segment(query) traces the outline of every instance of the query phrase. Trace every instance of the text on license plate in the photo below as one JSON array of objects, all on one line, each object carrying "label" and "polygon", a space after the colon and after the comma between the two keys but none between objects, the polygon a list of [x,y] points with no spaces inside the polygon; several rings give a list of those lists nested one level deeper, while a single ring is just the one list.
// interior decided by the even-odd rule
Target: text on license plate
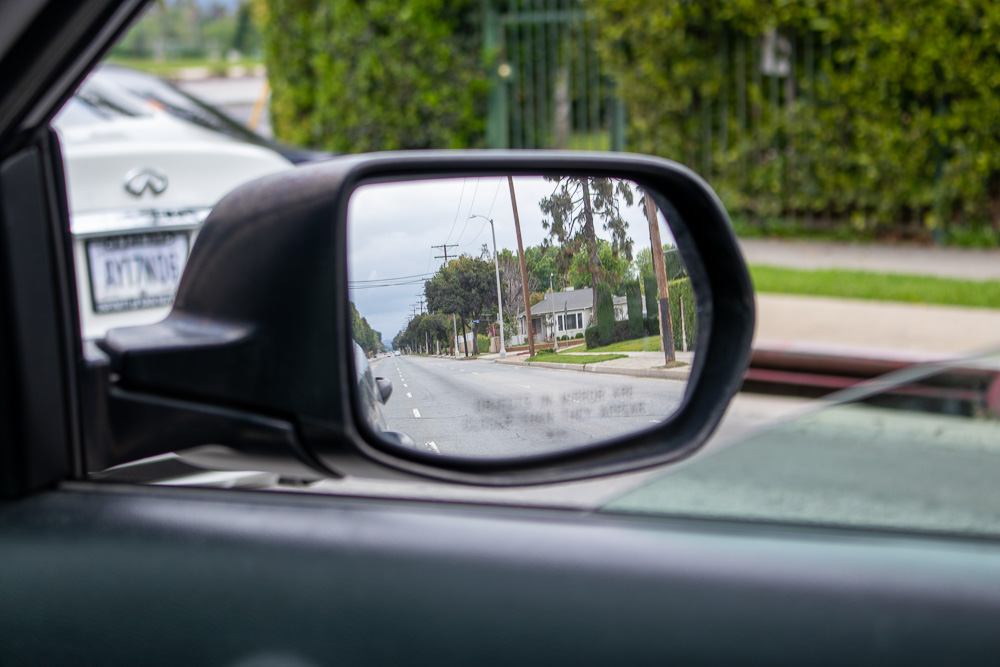
[{"label": "text on license plate", "polygon": [[104,313],[167,306],[172,303],[187,258],[189,241],[187,232],[157,232],[151,233],[105,237],[87,241],[91,288],[95,313]]}]

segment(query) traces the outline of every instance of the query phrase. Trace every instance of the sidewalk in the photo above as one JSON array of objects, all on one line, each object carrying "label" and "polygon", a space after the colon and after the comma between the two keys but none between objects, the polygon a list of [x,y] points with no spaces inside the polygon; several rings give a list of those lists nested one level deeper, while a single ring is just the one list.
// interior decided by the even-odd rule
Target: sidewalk
[{"label": "sidewalk", "polygon": [[880,356],[918,362],[960,357],[1000,347],[1000,310],[946,306],[771,294],[757,294],[757,324],[754,343],[755,347],[794,347],[839,351],[840,355],[863,354],[867,356]]},{"label": "sidewalk", "polygon": [[[494,363],[507,365],[528,366],[582,372],[590,372],[639,377],[647,377],[681,381],[687,381],[691,374],[694,352],[679,352],[675,354],[676,360],[686,365],[664,369],[665,360],[662,352],[622,352],[628,357],[596,363],[581,364],[540,361],[528,362],[526,354],[499,359],[492,355]],[[584,352],[566,352],[567,357],[588,353]],[[485,354],[482,359],[488,358]]]},{"label": "sidewalk", "polygon": [[971,280],[1000,280],[1000,249],[979,249],[923,246],[908,244],[862,244],[764,239],[742,239],[739,243],[748,263],[752,264],[809,270],[826,269],[846,269],[872,272],[935,276]]}]

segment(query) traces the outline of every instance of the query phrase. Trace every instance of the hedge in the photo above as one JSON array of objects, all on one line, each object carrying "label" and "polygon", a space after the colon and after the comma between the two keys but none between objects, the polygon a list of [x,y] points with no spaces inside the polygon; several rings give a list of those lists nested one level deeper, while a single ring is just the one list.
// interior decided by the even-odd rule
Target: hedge
[{"label": "hedge", "polygon": [[595,299],[596,303],[596,315],[598,331],[601,345],[606,345],[613,342],[615,321],[615,314],[612,294],[610,289],[605,283],[599,283],[595,289],[596,295]]},{"label": "hedge", "polygon": [[276,137],[286,142],[340,152],[354,152],[401,149],[478,147],[484,144],[486,85],[487,78],[481,60],[480,4],[474,0],[310,0],[255,0],[254,10],[263,34],[265,60],[271,86],[270,114]]},{"label": "hedge", "polygon": [[640,284],[638,280],[628,280],[623,283],[627,306],[627,314],[631,336],[635,338],[642,336],[643,332],[643,326],[642,303],[640,289]]},{"label": "hedge", "polygon": [[[596,0],[599,48],[616,77],[626,109],[629,149],[668,157],[688,164],[711,182],[735,218],[744,218],[748,226],[768,226],[776,220],[797,220],[801,226],[870,235],[969,238],[996,243],[1000,226],[1000,67],[996,46],[1000,38],[1000,7],[991,0],[918,3],[911,0],[740,0],[710,0],[666,3],[652,12],[643,0]],[[789,53],[783,69],[762,70],[768,44],[778,45],[769,51]]]}]

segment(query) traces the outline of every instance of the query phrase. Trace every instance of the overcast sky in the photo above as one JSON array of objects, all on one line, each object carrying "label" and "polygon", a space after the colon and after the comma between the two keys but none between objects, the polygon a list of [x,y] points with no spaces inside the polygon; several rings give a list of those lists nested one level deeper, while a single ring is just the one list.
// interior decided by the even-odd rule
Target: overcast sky
[{"label": "overcast sky", "polygon": [[[348,256],[352,298],[359,312],[388,344],[404,326],[423,293],[423,282],[441,266],[444,260],[434,257],[444,253],[431,245],[458,244],[448,249],[448,258],[466,253],[478,257],[483,243],[488,243],[492,252],[490,226],[481,216],[493,218],[498,249],[508,248],[516,254],[517,246],[510,193],[506,177],[473,177],[365,185],[353,195],[348,209],[349,237]],[[554,192],[556,184],[539,177],[515,177],[514,182],[524,248],[539,245],[546,237],[538,202]],[[620,205],[633,241],[633,256],[642,248],[649,248],[648,226],[636,193],[632,207]],[[660,215],[662,243],[672,243],[673,239]],[[610,235],[598,223],[597,236],[610,240]]]}]

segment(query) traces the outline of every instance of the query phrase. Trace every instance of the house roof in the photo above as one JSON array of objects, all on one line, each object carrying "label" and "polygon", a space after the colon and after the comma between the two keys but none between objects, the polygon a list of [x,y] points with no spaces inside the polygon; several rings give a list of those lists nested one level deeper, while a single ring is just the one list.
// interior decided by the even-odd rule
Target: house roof
[{"label": "house roof", "polygon": [[[567,311],[576,311],[590,309],[593,304],[593,288],[589,287],[551,293],[547,291],[543,300],[532,306],[532,315],[549,313],[554,310],[558,312]],[[614,305],[622,305],[626,303],[625,297],[613,296]],[[525,313],[523,309],[518,313],[518,317],[523,317]]]}]

